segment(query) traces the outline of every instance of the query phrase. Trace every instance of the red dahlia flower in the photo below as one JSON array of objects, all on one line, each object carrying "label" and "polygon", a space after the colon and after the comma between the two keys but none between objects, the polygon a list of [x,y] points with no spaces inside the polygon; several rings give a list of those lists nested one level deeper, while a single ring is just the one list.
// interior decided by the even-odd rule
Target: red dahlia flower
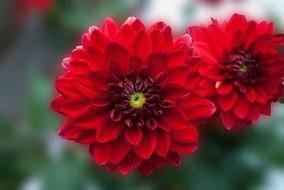
[{"label": "red dahlia flower", "polygon": [[273,35],[274,29],[272,23],[265,22],[247,21],[245,17],[235,13],[228,22],[220,24],[215,20],[207,27],[189,27],[188,32],[192,38],[193,47],[197,55],[203,58],[202,64],[195,64],[194,68],[191,72],[191,76],[198,80],[202,81],[203,86],[197,89],[204,95],[210,97],[215,103],[219,109],[219,114],[224,126],[228,129],[236,130],[257,121],[261,114],[270,115],[271,109],[271,102],[276,101],[282,93],[283,85],[283,77],[284,59],[278,54],[277,45],[283,45],[283,35]]},{"label": "red dahlia flower", "polygon": [[16,16],[21,20],[25,20],[26,18],[31,12],[36,11],[42,13],[46,13],[51,10],[52,7],[54,3],[53,0],[12,0],[14,1]]},{"label": "red dahlia flower", "polygon": [[176,166],[180,164],[180,154],[189,154],[195,151],[198,138],[198,134],[193,121],[211,116],[216,109],[211,102],[196,95],[184,87],[188,68],[185,63],[189,50],[189,38],[187,34],[173,41],[170,27],[161,22],[155,24],[147,31],[141,21],[135,18],[129,18],[121,27],[117,27],[115,21],[109,18],[104,21],[102,29],[95,26],[91,27],[82,37],[82,45],[77,47],[68,57],[64,59],[62,64],[66,71],[55,83],[56,88],[60,94],[52,102],[53,109],[67,116],[67,120],[60,130],[59,135],[66,139],[74,140],[80,143],[89,145],[89,150],[97,164],[106,165],[109,170],[116,170],[122,174],[127,174],[133,169],[137,168],[146,175],[159,167],[164,163],[170,163]]}]

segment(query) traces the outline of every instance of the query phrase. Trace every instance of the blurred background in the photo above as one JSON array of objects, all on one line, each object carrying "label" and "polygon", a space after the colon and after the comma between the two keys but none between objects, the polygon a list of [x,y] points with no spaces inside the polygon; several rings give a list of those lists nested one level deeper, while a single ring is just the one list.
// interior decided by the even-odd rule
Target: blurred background
[{"label": "blurred background", "polygon": [[278,32],[284,32],[284,0],[140,0],[0,0],[0,190],[106,190],[110,189],[123,190],[231,190],[284,190],[284,104],[274,105],[272,117],[264,118],[253,128],[234,134],[219,127],[208,126],[201,129],[201,139],[199,151],[195,154],[184,159],[181,167],[176,169],[164,167],[149,177],[144,177],[135,172],[126,176],[121,176],[115,173],[109,173],[104,169],[93,164],[84,146],[58,138],[57,131],[63,120],[49,109],[49,103],[54,94],[53,83],[56,77],[61,73],[60,62],[80,41],[81,33],[87,30],[90,25],[99,25],[104,17],[111,16],[121,23],[129,16],[135,16],[141,18],[148,24],[161,19],[172,25],[174,35],[182,34],[188,25],[194,24],[209,23],[210,17],[225,19],[234,12],[243,13],[252,18],[267,19],[275,22]]}]

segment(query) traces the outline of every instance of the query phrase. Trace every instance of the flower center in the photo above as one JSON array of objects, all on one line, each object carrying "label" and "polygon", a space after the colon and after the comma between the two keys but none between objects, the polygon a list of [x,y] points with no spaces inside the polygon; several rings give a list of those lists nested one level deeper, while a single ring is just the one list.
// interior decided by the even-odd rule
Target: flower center
[{"label": "flower center", "polygon": [[247,84],[252,84],[264,79],[261,77],[262,73],[260,66],[257,63],[257,58],[256,58],[249,52],[245,50],[240,50],[235,53],[230,54],[225,62],[224,61],[223,67],[221,72],[223,73],[227,81],[238,82],[236,83]]},{"label": "flower center", "polygon": [[243,64],[242,64],[239,69],[240,72],[247,72],[248,70],[248,69],[247,65]]},{"label": "flower center", "polygon": [[160,95],[161,86],[157,83],[150,77],[145,76],[143,72],[139,72],[135,73],[131,73],[125,78],[109,84],[109,96],[112,102],[113,108],[111,117],[114,121],[118,121],[122,120],[128,127],[132,127],[136,126],[141,127],[151,124],[150,120],[154,120],[161,117],[166,106]]},{"label": "flower center", "polygon": [[146,100],[146,98],[143,93],[139,92],[135,92],[130,96],[130,100],[129,103],[132,108],[140,108],[145,104]]}]

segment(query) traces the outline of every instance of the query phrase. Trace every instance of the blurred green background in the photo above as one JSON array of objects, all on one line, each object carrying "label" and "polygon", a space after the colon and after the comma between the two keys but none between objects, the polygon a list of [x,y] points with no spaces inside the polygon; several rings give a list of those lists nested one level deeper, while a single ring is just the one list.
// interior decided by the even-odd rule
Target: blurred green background
[{"label": "blurred green background", "polygon": [[246,190],[284,190],[284,105],[278,104],[273,106],[273,115],[268,118],[263,118],[252,128],[236,133],[226,131],[220,127],[206,126],[200,129],[201,133],[201,140],[198,152],[192,156],[184,157],[181,168],[170,168],[164,167],[149,177],[145,177],[137,172],[124,176],[108,172],[103,168],[96,166],[90,158],[85,147],[59,138],[57,132],[63,119],[49,109],[49,104],[54,94],[53,81],[61,73],[60,62],[63,57],[67,55],[80,40],[80,34],[93,24],[99,25],[104,17],[111,16],[121,23],[129,16],[136,16],[142,18],[147,24],[163,18],[172,25],[175,36],[185,31],[186,25],[207,22],[211,17],[224,18],[236,11],[258,18],[265,18],[276,21],[278,31],[283,31],[284,25],[283,0],[228,0],[210,4],[196,0],[149,0],[145,1],[133,0],[1,0],[0,5],[0,190],[106,190],[110,189],[121,190]]}]

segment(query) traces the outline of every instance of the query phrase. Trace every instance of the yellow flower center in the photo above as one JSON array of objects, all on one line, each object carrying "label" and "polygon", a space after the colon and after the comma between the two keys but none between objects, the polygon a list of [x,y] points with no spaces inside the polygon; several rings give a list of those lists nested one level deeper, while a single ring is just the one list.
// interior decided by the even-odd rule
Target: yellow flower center
[{"label": "yellow flower center", "polygon": [[140,108],[145,104],[146,100],[146,98],[143,93],[139,92],[137,92],[133,93],[130,97],[130,101],[129,103],[132,108]]}]

